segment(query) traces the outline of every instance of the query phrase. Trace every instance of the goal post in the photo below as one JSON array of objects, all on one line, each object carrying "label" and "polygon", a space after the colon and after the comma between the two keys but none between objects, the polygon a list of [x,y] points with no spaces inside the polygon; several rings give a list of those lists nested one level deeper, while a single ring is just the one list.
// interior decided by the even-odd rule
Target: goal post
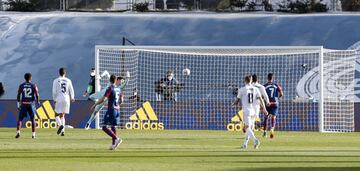
[{"label": "goal post", "polygon": [[[99,53],[100,49],[96,48],[95,49],[95,91],[98,92],[101,90],[100,79],[101,79],[100,75],[99,66],[100,59],[99,58]],[[100,114],[97,114],[98,117],[95,117],[95,129],[100,129],[100,117],[103,117],[98,115]]]},{"label": "goal post", "polygon": [[323,47],[320,47],[319,56],[319,87],[320,85],[319,92],[319,112],[319,132],[324,132],[324,119],[323,121],[324,115],[324,107],[323,103],[324,103],[324,84],[324,78],[323,73],[324,75],[323,67],[324,69],[323,61],[324,63],[323,57],[324,59],[324,54]]},{"label": "goal post", "polygon": [[323,132],[350,132],[354,131],[354,105],[355,73],[355,63],[358,52],[355,50],[332,50],[324,49],[323,58],[323,84],[322,88],[323,92],[322,99],[323,97]]},{"label": "goal post", "polygon": [[[236,89],[244,85],[243,80],[244,76],[250,74],[257,74],[261,84],[265,84],[267,73],[274,73],[276,82],[283,87],[285,96],[280,99],[279,114],[277,118],[277,130],[286,131],[354,132],[354,85],[356,50],[337,50],[325,49],[321,46],[251,46],[247,47],[237,46],[119,46],[97,45],[95,49],[96,87],[97,92],[108,85],[108,80],[100,77],[101,72],[107,71],[117,76],[123,76],[129,71],[131,76],[126,86],[123,90],[125,97],[125,101],[121,108],[121,127],[129,129],[194,129],[217,130],[238,130],[241,126],[241,111],[231,106],[231,102],[235,99]],[[164,85],[162,81],[166,79],[171,71],[176,81]],[[100,112],[100,118],[97,123],[97,128],[101,123],[106,108]]]}]

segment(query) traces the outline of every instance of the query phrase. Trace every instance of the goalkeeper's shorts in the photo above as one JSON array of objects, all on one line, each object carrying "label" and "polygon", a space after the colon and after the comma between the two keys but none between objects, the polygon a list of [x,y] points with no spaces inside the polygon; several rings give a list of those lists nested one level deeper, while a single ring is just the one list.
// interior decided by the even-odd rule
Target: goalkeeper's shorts
[{"label": "goalkeeper's shorts", "polygon": [[106,89],[104,89],[100,91],[93,94],[89,96],[89,99],[93,100],[91,101],[96,101],[102,97],[103,97],[106,91]]}]

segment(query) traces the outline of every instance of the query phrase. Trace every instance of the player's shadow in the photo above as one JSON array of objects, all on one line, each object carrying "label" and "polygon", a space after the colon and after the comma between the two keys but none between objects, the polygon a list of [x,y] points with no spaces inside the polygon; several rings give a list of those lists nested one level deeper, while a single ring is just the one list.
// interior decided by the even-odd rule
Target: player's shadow
[{"label": "player's shadow", "polygon": [[[246,155],[236,154],[222,155],[214,154],[216,155],[202,154],[191,154],[189,151],[189,154],[172,154],[171,151],[167,151],[165,154],[164,151],[152,151],[144,152],[140,155],[135,153],[133,154],[123,154],[123,153],[116,155],[108,155],[107,151],[97,151],[96,155],[89,155],[89,151],[83,152],[77,152],[77,156],[73,153],[66,152],[67,154],[58,155],[54,151],[50,152],[39,152],[45,155],[37,156],[31,156],[31,158],[68,158],[66,159],[73,158],[151,158],[149,157],[158,158],[203,158],[210,157],[225,158],[232,157],[237,159],[235,160],[221,161],[223,160],[208,162],[213,164],[213,162],[226,164],[243,163],[243,164],[250,163],[260,164],[265,162],[262,160],[252,161],[244,160],[247,158],[251,158],[255,155]],[[359,161],[341,161],[334,159],[332,160],[324,160],[326,161],[312,160],[299,161],[295,160],[291,161],[292,160],[283,160],[271,161],[271,163],[278,164],[294,164],[303,162],[308,163],[344,163],[342,164],[349,163],[359,163]],[[21,156],[16,154],[24,154],[24,152],[19,153],[9,153],[5,156],[0,156],[0,159],[7,158],[29,158],[29,155],[25,155]],[[283,157],[294,158],[294,159],[302,157],[325,157],[322,155],[294,155],[288,156],[282,155],[277,156],[278,157]],[[360,155],[345,156],[338,156],[337,154],[336,158],[355,158],[360,157]],[[265,158],[274,157],[274,155],[262,155],[261,157]],[[200,163],[207,163],[205,160]]]},{"label": "player's shadow", "polygon": [[360,170],[360,167],[282,167],[280,168],[275,167],[271,168],[245,168],[247,169],[242,168],[225,170],[228,171],[246,170],[249,171],[268,171],[272,170],[281,171],[318,171],[356,171]]},{"label": "player's shadow", "polygon": [[[228,150],[208,149],[204,149],[188,148],[184,147],[174,150],[174,148],[158,148],[154,149],[153,147],[144,147],[142,148],[125,148],[125,152],[134,151],[140,151],[145,154],[148,153],[147,156],[151,155],[154,153],[160,153],[167,152],[160,156],[156,155],[152,157],[177,157],[172,155],[166,155],[167,153],[171,154],[172,152],[176,153],[177,152],[182,152],[184,157],[207,157],[212,156],[212,153],[216,153],[218,157],[254,157],[260,155],[263,157],[275,157],[273,156],[280,157],[324,157],[324,155],[318,154],[320,155],[314,154],[295,154],[298,153],[303,153],[305,152],[314,153],[318,152],[321,153],[325,152],[330,153],[354,153],[354,155],[334,155],[337,157],[360,157],[360,150],[292,150],[280,151],[266,150],[258,150],[250,149],[244,150],[239,147],[234,148],[237,150]],[[90,148],[88,149],[83,149],[80,151],[75,150],[73,151],[66,151],[66,153],[71,154],[97,154],[104,151],[100,150],[95,150]],[[15,154],[25,154],[30,153],[31,155],[35,151],[27,150],[4,150],[0,152],[0,153]],[[48,150],[46,151],[38,151],[35,153],[46,154],[52,154],[58,151],[54,150]],[[205,155],[197,155],[196,153],[203,153],[205,152],[209,153],[208,155],[204,154]],[[218,155],[218,153],[227,153],[225,154]],[[187,154],[188,153],[194,153],[196,154]]]}]

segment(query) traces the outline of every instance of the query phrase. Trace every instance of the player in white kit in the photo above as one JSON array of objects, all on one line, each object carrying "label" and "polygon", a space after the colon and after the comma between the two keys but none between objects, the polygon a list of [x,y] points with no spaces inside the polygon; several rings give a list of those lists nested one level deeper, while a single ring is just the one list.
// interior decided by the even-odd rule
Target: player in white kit
[{"label": "player in white kit", "polygon": [[66,72],[65,68],[60,68],[59,70],[59,74],[60,76],[53,81],[53,88],[52,92],[53,98],[55,105],[55,119],[59,126],[59,128],[57,132],[58,135],[61,134],[61,136],[64,136],[65,128],[65,114],[69,114],[70,110],[70,101],[73,102],[75,101],[74,89],[73,88],[72,81],[69,79],[64,76],[66,76]]},{"label": "player in white kit", "polygon": [[[246,76],[245,79],[245,86],[239,89],[237,98],[233,105],[237,105],[240,101],[243,111],[243,121],[244,125],[245,139],[244,144],[240,147],[246,149],[247,145],[250,138],[254,139],[254,148],[256,149],[260,146],[260,141],[256,138],[252,128],[256,118],[255,107],[256,107],[254,103],[255,101],[259,100],[260,102],[261,107],[265,109],[265,108],[264,102],[261,96],[261,94],[259,90],[251,84],[252,80],[251,81],[251,76]],[[264,114],[268,115],[266,109],[265,111],[264,109]]]},{"label": "player in white kit", "polygon": [[[263,98],[266,105],[266,106],[270,106],[270,104],[269,99],[264,86],[258,83],[258,79],[256,74],[253,74],[252,77],[252,85],[257,88],[258,88],[262,97]],[[256,118],[259,118],[260,110],[260,100],[257,100],[253,103],[255,104],[255,108]],[[253,126],[255,126],[254,124]],[[252,129],[254,129],[253,127]]]}]

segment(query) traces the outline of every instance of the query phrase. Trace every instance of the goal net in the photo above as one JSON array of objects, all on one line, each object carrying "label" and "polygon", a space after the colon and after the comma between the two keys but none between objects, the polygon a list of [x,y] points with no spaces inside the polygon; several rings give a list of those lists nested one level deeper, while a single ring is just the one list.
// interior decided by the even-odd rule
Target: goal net
[{"label": "goal net", "polygon": [[[332,50],[319,47],[182,47],[159,46],[155,47],[139,46],[96,46],[96,70],[97,74],[96,87],[97,91],[107,86],[109,82],[108,78],[99,77],[105,71],[118,76],[125,76],[127,71],[131,73],[127,84],[122,90],[125,96],[125,101],[121,106],[121,122],[119,126],[128,129],[193,129],[216,130],[232,130],[239,131],[241,128],[242,112],[231,106],[236,96],[237,88],[244,86],[244,76],[251,74],[256,74],[260,83],[265,85],[268,72],[275,75],[275,82],[282,86],[285,95],[280,100],[276,129],[283,131],[310,131],[333,132],[349,132],[354,131],[354,82],[356,51],[352,50]],[[97,124],[101,126],[103,117],[106,111],[106,107],[101,112]],[[172,81],[166,81],[171,72],[174,77]],[[261,124],[264,119],[260,116]]]}]

